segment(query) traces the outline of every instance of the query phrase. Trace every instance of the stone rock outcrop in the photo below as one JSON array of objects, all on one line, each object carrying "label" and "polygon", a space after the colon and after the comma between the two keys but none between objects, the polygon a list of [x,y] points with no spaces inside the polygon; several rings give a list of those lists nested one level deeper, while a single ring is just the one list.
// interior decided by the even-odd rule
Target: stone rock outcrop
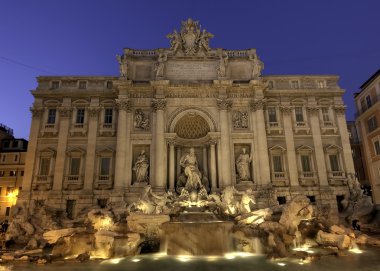
[{"label": "stone rock outcrop", "polygon": [[132,213],[127,218],[127,222],[128,228],[130,232],[139,233],[149,237],[152,236],[161,237],[162,235],[161,225],[166,222],[170,222],[170,219],[169,215],[148,215],[144,214]]},{"label": "stone rock outcrop", "polygon": [[48,231],[43,233],[43,238],[50,244],[54,244],[62,237],[70,236],[71,235],[75,233],[83,232],[87,229],[83,227],[79,227],[77,228],[70,228],[55,230]]},{"label": "stone rock outcrop", "polygon": [[327,233],[321,230],[317,233],[316,241],[319,245],[336,247],[340,249],[349,249],[351,244],[351,239],[348,235],[342,234]]},{"label": "stone rock outcrop", "polygon": [[307,220],[312,218],[313,212],[313,207],[310,203],[310,200],[306,196],[302,195],[297,195],[283,208],[283,212],[280,219],[279,223],[283,225],[286,229],[289,234],[295,234],[298,230],[298,226],[302,220]]}]

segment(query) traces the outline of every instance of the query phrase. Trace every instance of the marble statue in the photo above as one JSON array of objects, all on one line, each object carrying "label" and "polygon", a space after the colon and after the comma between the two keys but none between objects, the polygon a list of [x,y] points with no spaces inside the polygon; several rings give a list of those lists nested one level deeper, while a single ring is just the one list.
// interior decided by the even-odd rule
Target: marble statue
[{"label": "marble statue", "polygon": [[136,182],[139,183],[144,182],[148,182],[149,180],[148,174],[149,162],[148,158],[146,155],[144,150],[143,149],[138,157],[133,168],[136,174]]},{"label": "marble statue", "polygon": [[182,48],[182,40],[180,35],[175,29],[172,34],[168,34],[167,37],[168,38],[170,39],[170,43],[171,47],[170,49],[175,53],[180,49]]},{"label": "marble statue", "polygon": [[251,60],[253,64],[252,77],[253,80],[257,80],[261,77],[261,73],[264,68],[264,65],[262,61],[260,61],[256,53],[252,55],[250,55],[249,59]]},{"label": "marble statue", "polygon": [[252,160],[252,154],[247,154],[246,152],[246,148],[242,148],[242,152],[238,157],[236,161],[236,165],[238,176],[240,181],[248,181],[251,179],[250,168],[250,164]]},{"label": "marble statue", "polygon": [[201,180],[201,174],[198,168],[198,163],[197,159],[195,155],[194,148],[190,148],[189,153],[182,156],[180,160],[180,166],[184,168],[184,172],[187,177],[187,179],[186,184],[184,188],[189,192],[193,191],[197,191],[201,188],[203,187]]},{"label": "marble statue", "polygon": [[226,52],[223,52],[219,57],[219,65],[217,69],[218,78],[219,77],[224,77],[226,76],[226,72],[228,61],[228,56]]},{"label": "marble statue", "polygon": [[162,77],[164,76],[164,72],[165,64],[167,60],[167,56],[166,53],[160,53],[157,61],[155,69],[156,73],[156,77]]},{"label": "marble statue", "polygon": [[120,75],[120,77],[123,77],[127,78],[128,74],[128,65],[127,61],[126,56],[122,55],[124,56],[117,55],[116,57],[119,63]]},{"label": "marble statue", "polygon": [[135,112],[135,122],[134,124],[135,128],[141,129],[143,130],[147,130],[150,128],[150,124],[149,117],[142,111],[138,109]]},{"label": "marble statue", "polygon": [[209,43],[209,39],[214,37],[215,36],[208,32],[204,28],[199,38],[199,42],[198,45],[199,49],[204,49],[206,52],[210,50]]}]

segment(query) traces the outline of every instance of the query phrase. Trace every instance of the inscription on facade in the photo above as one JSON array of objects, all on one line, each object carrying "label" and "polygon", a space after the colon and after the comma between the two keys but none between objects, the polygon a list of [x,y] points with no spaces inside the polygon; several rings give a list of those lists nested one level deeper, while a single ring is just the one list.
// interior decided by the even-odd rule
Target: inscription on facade
[{"label": "inscription on facade", "polygon": [[217,79],[217,74],[216,69],[217,65],[217,61],[202,62],[196,61],[168,61],[166,66],[165,77],[170,80],[212,80]]}]

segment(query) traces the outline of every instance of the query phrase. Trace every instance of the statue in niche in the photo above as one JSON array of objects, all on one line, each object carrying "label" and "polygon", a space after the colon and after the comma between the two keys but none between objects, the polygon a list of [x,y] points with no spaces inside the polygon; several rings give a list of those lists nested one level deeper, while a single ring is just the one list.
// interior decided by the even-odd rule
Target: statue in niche
[{"label": "statue in niche", "polygon": [[253,63],[252,78],[254,80],[258,80],[261,76],[261,72],[264,68],[264,65],[262,61],[260,61],[255,51],[253,54],[249,54],[249,58],[252,62]]},{"label": "statue in niche", "polygon": [[145,150],[142,150],[140,154],[137,158],[137,159],[133,168],[133,171],[135,171],[136,177],[136,181],[137,183],[148,182],[149,180],[148,174],[149,162],[147,155],[145,154]]},{"label": "statue in niche", "polygon": [[135,128],[141,129],[144,130],[149,130],[150,126],[149,118],[142,110],[138,109],[135,112],[135,122],[134,124]]},{"label": "statue in niche", "polygon": [[124,77],[127,78],[128,74],[128,65],[127,60],[125,55],[122,56],[118,55],[116,57],[119,63],[120,75],[120,77]]},{"label": "statue in niche", "polygon": [[238,176],[240,181],[247,181],[251,180],[250,171],[250,164],[252,160],[252,152],[251,154],[247,154],[246,152],[246,148],[242,148],[242,152],[238,157],[236,161],[236,165]]},{"label": "statue in niche", "polygon": [[233,122],[234,128],[238,128],[236,129],[243,128],[248,128],[248,113],[244,111],[244,112],[239,111],[235,111],[233,117]]},{"label": "statue in niche", "polygon": [[219,55],[219,65],[217,69],[217,70],[218,77],[224,77],[226,76],[226,72],[228,61],[228,56],[226,52],[224,52]]},{"label": "statue in niche", "polygon": [[185,187],[186,190],[190,192],[191,191],[196,191],[203,186],[201,182],[201,174],[198,168],[198,163],[195,154],[194,148],[190,148],[190,149],[189,153],[182,156],[180,160],[180,166],[184,168],[184,172],[187,177],[187,181]]},{"label": "statue in niche", "polygon": [[165,64],[167,60],[167,54],[165,53],[160,53],[157,61],[155,69],[156,73],[156,77],[158,77],[159,78],[164,76],[164,72]]}]

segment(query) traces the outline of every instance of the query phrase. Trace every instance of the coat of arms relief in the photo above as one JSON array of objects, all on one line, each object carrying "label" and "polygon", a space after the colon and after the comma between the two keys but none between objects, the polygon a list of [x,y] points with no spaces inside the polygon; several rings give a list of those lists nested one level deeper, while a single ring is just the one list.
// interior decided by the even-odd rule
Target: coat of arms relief
[{"label": "coat of arms relief", "polygon": [[209,43],[209,39],[214,37],[214,35],[210,33],[205,29],[201,30],[201,26],[199,25],[199,21],[194,21],[190,18],[185,21],[182,21],[182,25],[181,30],[179,33],[175,30],[171,33],[166,36],[170,39],[171,49],[175,55],[178,52],[182,52],[188,56],[196,55],[202,52],[206,53],[210,51]]}]

